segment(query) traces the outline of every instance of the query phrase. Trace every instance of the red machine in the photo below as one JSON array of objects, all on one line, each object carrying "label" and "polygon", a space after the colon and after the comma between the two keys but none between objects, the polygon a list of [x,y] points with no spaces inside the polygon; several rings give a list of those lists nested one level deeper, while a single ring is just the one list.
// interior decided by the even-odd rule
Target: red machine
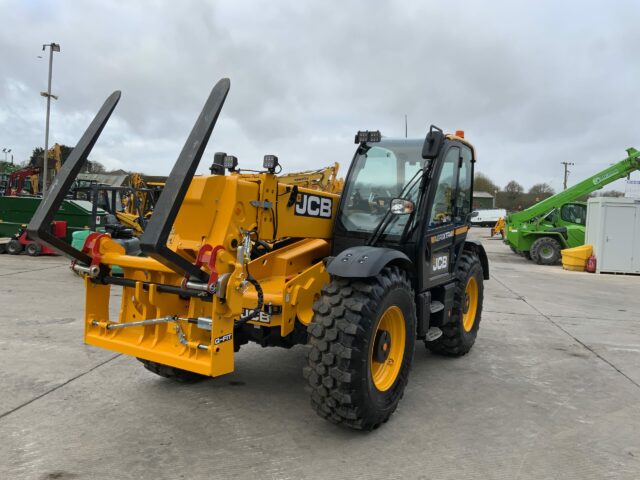
[{"label": "red machine", "polygon": [[[24,224],[18,233],[10,240],[6,246],[7,253],[15,255],[19,254],[24,250],[29,256],[50,255],[58,255],[54,250],[46,246],[28,239],[27,238],[26,226]],[[67,234],[67,221],[53,221],[51,227],[52,233],[58,238],[65,238]]]},{"label": "red machine", "polygon": [[29,178],[31,181],[31,194],[37,194],[39,190],[38,183],[38,177],[40,173],[40,167],[27,166],[11,173],[8,178],[5,195],[10,196],[15,196],[23,192],[25,181]]}]

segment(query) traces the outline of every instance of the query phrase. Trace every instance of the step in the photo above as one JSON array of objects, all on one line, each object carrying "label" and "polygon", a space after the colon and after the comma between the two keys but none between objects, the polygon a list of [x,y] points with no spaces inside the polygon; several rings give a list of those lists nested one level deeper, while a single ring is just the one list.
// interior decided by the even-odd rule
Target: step
[{"label": "step", "polygon": [[426,333],[425,337],[425,341],[430,342],[434,341],[441,337],[443,333],[440,328],[436,327],[431,327]]},{"label": "step", "polygon": [[442,302],[436,301],[432,301],[430,305],[430,311],[432,314],[435,313],[442,311],[444,309],[444,305]]}]

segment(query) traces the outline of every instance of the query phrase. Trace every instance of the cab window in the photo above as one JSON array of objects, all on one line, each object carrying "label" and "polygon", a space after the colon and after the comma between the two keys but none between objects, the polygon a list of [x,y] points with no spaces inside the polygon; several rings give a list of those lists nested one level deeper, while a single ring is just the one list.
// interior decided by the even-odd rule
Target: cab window
[{"label": "cab window", "polygon": [[431,212],[429,218],[429,223],[430,227],[435,227],[452,223],[454,219],[454,212],[457,181],[458,166],[460,155],[460,149],[452,146],[446,154],[437,183],[437,189],[434,198]]},{"label": "cab window", "polygon": [[472,200],[472,180],[473,176],[472,163],[472,155],[470,149],[466,147],[462,147],[461,152],[460,168],[458,182],[458,188],[455,209],[456,222],[465,222],[471,210]]},{"label": "cab window", "polygon": [[586,216],[587,210],[586,205],[578,204],[566,204],[562,206],[560,213],[561,219],[568,222],[580,225],[586,225]]}]

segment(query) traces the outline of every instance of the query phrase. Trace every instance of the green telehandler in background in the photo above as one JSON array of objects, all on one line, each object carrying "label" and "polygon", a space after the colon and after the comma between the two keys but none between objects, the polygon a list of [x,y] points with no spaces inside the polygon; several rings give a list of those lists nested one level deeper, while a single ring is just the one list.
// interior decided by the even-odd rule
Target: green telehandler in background
[{"label": "green telehandler in background", "polygon": [[502,232],[505,241],[515,253],[519,253],[539,264],[549,265],[556,264],[560,259],[562,249],[575,247],[583,245],[585,240],[585,226],[587,214],[587,204],[575,200],[597,190],[640,169],[640,152],[634,148],[628,148],[626,158],[567,189],[544,200],[522,211],[509,214],[504,221],[504,226],[500,228],[500,220],[493,230]]}]

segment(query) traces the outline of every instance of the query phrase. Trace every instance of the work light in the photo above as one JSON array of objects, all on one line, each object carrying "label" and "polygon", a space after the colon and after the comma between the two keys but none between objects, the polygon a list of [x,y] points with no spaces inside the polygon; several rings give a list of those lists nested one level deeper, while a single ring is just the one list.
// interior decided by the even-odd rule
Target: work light
[{"label": "work light", "polygon": [[232,172],[235,171],[236,168],[238,164],[238,160],[236,156],[228,155],[224,157],[224,168],[225,168]]},{"label": "work light", "polygon": [[355,143],[373,143],[381,141],[381,132],[378,130],[374,131],[358,131],[355,137]]},{"label": "work light", "polygon": [[278,161],[278,157],[275,155],[265,155],[263,159],[263,167],[271,173],[274,173],[276,168],[279,164]]}]

